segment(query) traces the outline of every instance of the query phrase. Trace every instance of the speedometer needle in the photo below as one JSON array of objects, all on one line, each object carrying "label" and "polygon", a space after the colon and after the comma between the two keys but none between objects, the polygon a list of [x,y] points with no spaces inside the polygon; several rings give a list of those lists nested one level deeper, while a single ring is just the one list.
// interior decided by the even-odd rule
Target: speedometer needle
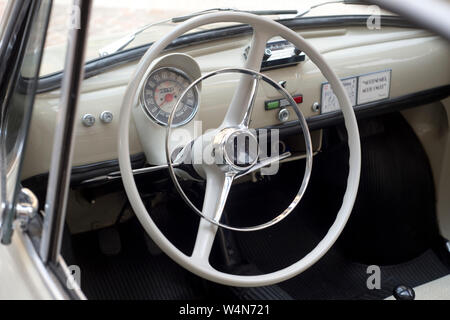
[{"label": "speedometer needle", "polygon": [[159,105],[160,109],[166,102],[171,102],[173,99],[173,94],[166,94],[164,99],[163,103]]}]

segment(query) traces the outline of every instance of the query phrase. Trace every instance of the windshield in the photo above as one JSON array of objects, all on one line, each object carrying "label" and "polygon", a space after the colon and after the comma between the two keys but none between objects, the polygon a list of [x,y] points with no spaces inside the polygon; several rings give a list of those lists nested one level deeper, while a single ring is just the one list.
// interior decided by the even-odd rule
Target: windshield
[{"label": "windshield", "polygon": [[[297,10],[298,14],[281,14],[269,15],[275,19],[283,19],[292,18],[299,14],[305,17],[350,14],[372,14],[367,6],[351,4],[344,4],[344,1],[319,0],[291,0],[275,1],[263,0],[253,1],[231,0],[216,0],[212,1],[196,0],[114,0],[95,0],[93,4],[86,57],[86,62],[121,51],[128,50],[158,40],[177,24],[167,20],[172,18],[191,14],[196,12],[213,8],[229,8],[246,11],[265,10]],[[72,9],[72,0],[55,0],[53,5],[42,65],[40,70],[41,76],[59,72],[63,69],[68,29],[73,22],[72,13],[77,12]],[[133,34],[141,28],[157,22],[161,23],[150,27],[135,35]],[[201,29],[222,27],[226,24],[215,24]],[[3,5],[8,0],[0,0],[0,10]],[[322,6],[316,6],[323,3],[328,3]],[[191,30],[195,32],[200,30]]]}]

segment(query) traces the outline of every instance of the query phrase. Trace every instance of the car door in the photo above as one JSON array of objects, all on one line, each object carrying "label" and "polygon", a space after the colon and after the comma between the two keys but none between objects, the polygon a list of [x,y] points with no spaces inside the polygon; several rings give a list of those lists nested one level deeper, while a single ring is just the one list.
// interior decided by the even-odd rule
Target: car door
[{"label": "car door", "polygon": [[0,36],[0,59],[2,63],[0,67],[0,104],[1,108],[0,117],[0,176],[1,224],[1,243],[8,244],[11,240],[13,221],[15,217],[16,205],[20,195],[20,170],[31,116],[40,64],[51,5],[51,1],[9,1],[2,18]]},{"label": "car door", "polygon": [[51,0],[10,0],[7,4],[0,22],[0,179],[0,199],[1,203],[0,218],[0,284],[0,299],[39,299],[62,298],[61,290],[55,287],[55,283],[51,273],[43,264],[29,237],[25,232],[18,232],[25,227],[25,220],[37,211],[36,199],[31,191],[23,189],[20,184],[21,168],[33,106],[42,55],[52,2]]},{"label": "car door", "polygon": [[73,0],[71,17],[80,24],[68,24],[67,52],[58,115],[60,120],[55,130],[51,167],[45,203],[39,207],[36,196],[29,190],[21,187],[21,170],[39,77],[44,47],[53,0],[10,0],[5,10],[0,27],[0,113],[0,281],[0,299],[85,299],[72,269],[66,264],[59,251],[61,243],[62,225],[65,215],[65,204],[70,173],[73,129],[80,84],[83,77],[84,53],[84,46],[86,42],[91,0]]}]

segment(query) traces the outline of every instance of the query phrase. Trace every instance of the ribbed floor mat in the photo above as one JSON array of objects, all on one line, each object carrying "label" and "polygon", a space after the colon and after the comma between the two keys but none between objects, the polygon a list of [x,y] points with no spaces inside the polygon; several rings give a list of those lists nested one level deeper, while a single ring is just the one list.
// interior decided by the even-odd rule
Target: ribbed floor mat
[{"label": "ribbed floor mat", "polygon": [[[94,233],[77,236],[74,240],[74,245],[76,260],[82,271],[82,287],[86,295],[91,299],[206,299],[202,280],[181,268],[165,255],[151,256],[145,247],[144,242],[140,237],[139,227],[133,222],[125,226],[126,231],[121,230],[122,235],[126,233],[121,254],[108,257],[101,254],[97,246],[97,240]],[[433,251],[429,250],[417,258],[402,264],[389,266],[381,266],[381,290],[369,290],[366,285],[367,277],[367,265],[352,262],[345,259],[334,248],[316,264],[300,275],[278,285],[287,293],[277,298],[284,299],[357,299],[382,299],[391,295],[394,287],[401,284],[408,285],[413,287],[449,274],[449,269],[441,262]],[[255,263],[269,265],[270,261],[279,262],[279,259],[274,260],[263,253],[273,252],[273,247],[277,245],[270,237],[265,241],[258,237],[258,250],[253,250],[252,241],[247,241],[247,246],[241,243],[243,251],[251,258],[259,257]],[[241,299],[253,299],[255,289],[239,289]],[[258,297],[270,288],[258,288]],[[129,232],[134,230],[134,236]]]},{"label": "ribbed floor mat", "polygon": [[120,231],[122,242],[122,250],[118,255],[108,256],[101,254],[95,232],[74,236],[72,244],[75,262],[81,267],[81,286],[87,297],[91,299],[154,299],[158,300],[175,299],[199,299],[204,298],[201,280],[179,266],[164,254],[153,256],[147,250],[141,229],[137,221],[134,220],[120,226]]},{"label": "ribbed floor mat", "polygon": [[[441,262],[433,250],[438,234],[435,211],[433,181],[427,158],[419,141],[403,118],[398,113],[360,123],[363,162],[358,197],[351,217],[339,240],[321,260],[302,274],[279,285],[295,299],[378,299],[390,296],[394,287],[401,284],[415,286],[441,277],[449,273],[448,267]],[[325,235],[334,220],[342,202],[342,197],[345,189],[348,169],[348,150],[345,142],[339,141],[339,132],[332,129],[323,135],[328,144],[324,147],[324,151],[315,157],[311,182],[302,201],[293,213],[283,221],[273,227],[257,232],[236,233],[237,242],[243,256],[258,269],[264,272],[272,272],[295,262],[311,251]],[[244,226],[270,221],[274,212],[280,212],[293,197],[300,182],[300,173],[304,163],[287,163],[271,181],[251,187],[240,185],[233,189],[227,207],[228,216],[231,221],[236,220]],[[381,290],[369,290],[365,284],[368,278],[367,267],[371,264],[381,265]]]},{"label": "ribbed floor mat", "polygon": [[414,287],[449,274],[449,269],[441,262],[433,251],[429,250],[417,258],[402,264],[389,266],[380,266],[381,289],[368,289],[366,283],[370,274],[367,273],[367,265],[352,262],[345,259],[332,250],[315,265],[298,276],[292,279],[278,285],[295,299],[308,300],[324,299],[328,300],[343,299],[383,299],[391,295],[394,288],[398,285],[406,285]]},{"label": "ribbed floor mat", "polygon": [[[367,269],[368,265],[352,261],[344,256],[338,245],[334,245],[324,257],[306,271],[294,278],[279,284],[279,286],[295,299],[382,299],[391,295],[395,286],[403,284],[413,287],[433,280],[448,274],[450,270],[430,248],[417,257],[402,263],[391,265],[380,266],[381,289],[368,290],[366,282],[369,276]],[[287,266],[301,258],[313,248],[321,239],[320,234],[306,219],[299,219],[303,212],[296,212],[296,216],[289,217],[284,221],[270,230],[252,233],[242,233],[237,235],[238,244],[244,256],[253,264],[264,272],[271,272]]]}]

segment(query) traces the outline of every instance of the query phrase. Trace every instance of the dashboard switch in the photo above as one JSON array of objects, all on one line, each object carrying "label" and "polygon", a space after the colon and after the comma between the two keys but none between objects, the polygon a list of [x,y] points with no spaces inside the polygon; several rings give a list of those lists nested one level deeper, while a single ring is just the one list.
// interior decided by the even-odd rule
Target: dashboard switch
[{"label": "dashboard switch", "polygon": [[278,100],[274,101],[271,101],[266,103],[266,110],[270,110],[279,108],[280,106],[280,101]]},{"label": "dashboard switch", "polygon": [[303,97],[304,96],[301,95],[293,97],[294,101],[298,104],[303,102]]},{"label": "dashboard switch", "polygon": [[[286,99],[279,99],[275,100],[271,100],[265,101],[265,110],[271,110],[279,108],[283,108],[291,105],[289,101]],[[292,97],[297,104],[299,104],[303,102],[303,96],[301,95],[297,95]]]}]

